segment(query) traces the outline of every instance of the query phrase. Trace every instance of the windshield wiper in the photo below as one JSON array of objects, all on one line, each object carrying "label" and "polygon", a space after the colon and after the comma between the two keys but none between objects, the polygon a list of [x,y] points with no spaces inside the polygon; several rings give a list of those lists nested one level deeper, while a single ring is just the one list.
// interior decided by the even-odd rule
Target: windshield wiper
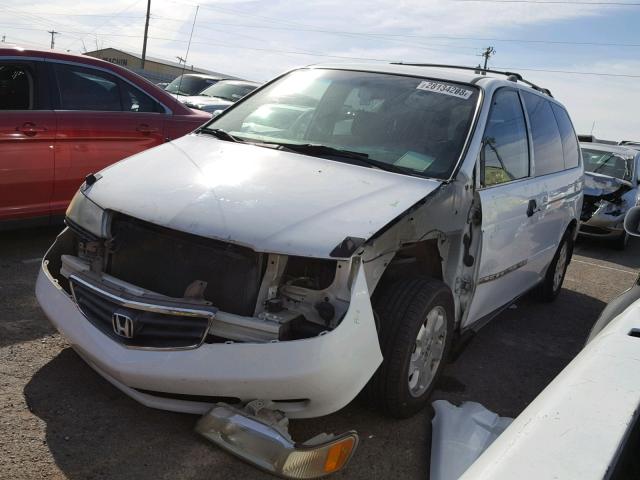
[{"label": "windshield wiper", "polygon": [[313,155],[325,155],[361,160],[367,160],[370,156],[365,153],[331,147],[320,144],[306,144],[284,143],[277,143],[278,146],[285,150],[289,150],[298,153]]},{"label": "windshield wiper", "polygon": [[204,127],[199,130],[198,134],[199,133],[204,133],[209,134],[221,140],[235,142],[242,142],[244,141],[230,134],[226,131],[218,128],[210,128]]},{"label": "windshield wiper", "polygon": [[356,160],[359,164],[391,172],[412,175],[419,175],[415,171],[376,160],[370,158],[368,154],[360,152],[337,148],[332,147],[320,144],[306,144],[284,143],[273,143],[284,150],[292,151],[296,153],[307,154],[313,156],[326,156]]},{"label": "windshield wiper", "polygon": [[601,164],[596,167],[593,171],[595,173],[596,173],[601,169],[607,165],[608,163],[614,156],[613,154],[609,154],[609,156],[604,159]]}]

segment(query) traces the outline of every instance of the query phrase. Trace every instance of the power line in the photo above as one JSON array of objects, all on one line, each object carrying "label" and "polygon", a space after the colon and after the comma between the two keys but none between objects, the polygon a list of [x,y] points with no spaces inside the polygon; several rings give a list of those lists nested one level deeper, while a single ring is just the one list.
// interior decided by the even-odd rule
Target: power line
[{"label": "power line", "polygon": [[[96,35],[96,32],[101,28],[107,25],[122,14],[129,10],[139,3],[142,0],[134,0],[133,2],[121,10],[116,13],[111,20],[107,21],[106,24],[99,26],[92,30],[93,31],[87,34],[91,35]],[[67,45],[67,49],[71,47],[77,40]],[[80,40],[84,40],[84,37],[81,37]],[[96,47],[97,45],[97,39],[96,41]]]},{"label": "power line", "polygon": [[[543,44],[557,45],[611,47],[625,47],[636,48],[640,47],[640,43],[625,43],[581,41],[547,40],[512,38],[480,37],[441,35],[420,35],[404,33],[400,34],[371,32],[358,32],[316,28],[304,28],[287,25],[260,25],[241,23],[234,23],[214,21],[207,21],[205,26],[200,24],[197,28],[220,32],[224,30],[214,29],[207,25],[214,25],[227,26],[237,28],[246,28],[291,31],[297,31],[344,35],[381,38],[387,37],[400,38],[435,39],[454,40],[484,41],[514,43]],[[63,14],[48,12],[39,12],[46,15],[76,16],[85,17],[99,17],[129,19],[142,19],[146,17],[138,16],[89,14]],[[438,46],[476,50],[477,47],[446,44],[432,44],[433,47]],[[156,15],[151,15],[151,19],[158,19],[182,24],[184,21]],[[528,3],[555,3],[551,1],[534,0],[527,0]],[[402,42],[407,45],[412,46],[418,45],[425,49],[436,49],[418,44]],[[488,0],[452,0],[460,2],[483,2]],[[29,15],[28,11],[6,10],[17,14],[21,13]],[[489,0],[494,3],[505,3],[507,0]],[[593,2],[584,2],[584,4],[596,4]],[[564,2],[577,4],[580,2]],[[44,17],[36,17],[48,21]],[[519,2],[525,3],[524,0],[517,0]],[[515,3],[516,0],[508,0]],[[212,8],[210,5],[205,8]],[[249,38],[256,38],[243,35]]]},{"label": "power line", "polygon": [[528,71],[548,73],[554,73],[576,75],[600,76],[607,77],[630,78],[640,78],[640,75],[628,74],[620,74],[601,72],[594,72],[576,71],[564,70],[542,69],[531,68],[515,67],[495,67],[496,69],[512,71]]},{"label": "power line", "polygon": [[451,0],[455,2],[460,2],[491,3],[508,3],[541,4],[553,4],[576,5],[612,6],[640,6],[640,2],[592,2],[578,1],[556,0]]},{"label": "power line", "polygon": [[[232,23],[213,21],[207,21],[207,26],[211,24],[241,28],[249,28],[275,30],[282,30],[310,32],[333,34],[343,34],[353,36],[376,37],[385,37],[431,39],[485,41],[519,43],[552,44],[556,45],[560,44],[576,46],[636,47],[640,47],[640,43],[629,43],[589,42],[550,40],[524,39],[504,38],[439,35],[428,35],[383,33],[371,32],[351,32],[336,30],[331,30],[316,28],[305,28],[286,26],[260,25],[237,23]],[[181,21],[160,16],[152,16],[152,18],[183,23]],[[477,47],[466,46],[462,47],[456,46],[458,48],[465,48],[474,49]],[[200,26],[200,28],[210,29],[211,28]],[[439,46],[452,46],[443,44]]]},{"label": "power line", "polygon": [[[258,51],[287,55],[297,55],[326,58],[363,61],[390,62],[395,62],[399,59],[387,59],[368,57],[361,57],[341,55],[335,55],[317,52],[307,51],[286,50],[255,47],[242,46],[222,43],[214,40],[206,41],[192,41],[191,44],[198,44],[243,50]],[[580,71],[549,69],[514,67],[495,67],[496,69],[516,71],[529,71],[545,73],[552,73],[574,75],[580,75],[597,76],[619,78],[640,78],[640,75],[630,74],[620,74],[601,72]],[[183,40],[171,38],[149,36],[150,39],[183,43],[188,43],[188,40]],[[111,34],[103,34],[104,36],[111,37],[143,38],[139,35]],[[74,33],[64,31],[60,33]],[[132,48],[129,44],[126,48]],[[86,33],[84,32],[74,32],[77,33]]]}]

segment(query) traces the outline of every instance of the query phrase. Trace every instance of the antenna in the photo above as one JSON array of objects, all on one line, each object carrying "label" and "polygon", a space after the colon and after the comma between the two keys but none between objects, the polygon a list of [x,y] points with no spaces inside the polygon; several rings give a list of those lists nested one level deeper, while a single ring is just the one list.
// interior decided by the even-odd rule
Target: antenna
[{"label": "antenna", "polygon": [[591,134],[592,136],[593,134],[593,132],[595,128],[596,121],[594,120],[592,125]]},{"label": "antenna", "polygon": [[183,78],[184,73],[186,68],[186,64],[189,52],[192,39],[193,33],[195,27],[197,16],[199,9],[199,4],[198,6],[197,4],[191,31],[184,60],[183,67],[177,91],[180,92],[181,90],[181,85]]}]

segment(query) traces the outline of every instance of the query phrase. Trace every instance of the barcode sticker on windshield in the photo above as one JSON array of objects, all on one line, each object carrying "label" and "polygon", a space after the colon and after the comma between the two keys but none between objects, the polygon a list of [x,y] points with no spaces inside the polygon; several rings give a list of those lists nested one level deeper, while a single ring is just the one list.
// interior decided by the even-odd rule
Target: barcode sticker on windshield
[{"label": "barcode sticker on windshield", "polygon": [[439,82],[431,81],[421,81],[416,88],[422,90],[435,92],[448,95],[453,96],[467,100],[473,93],[471,90],[456,86]]}]

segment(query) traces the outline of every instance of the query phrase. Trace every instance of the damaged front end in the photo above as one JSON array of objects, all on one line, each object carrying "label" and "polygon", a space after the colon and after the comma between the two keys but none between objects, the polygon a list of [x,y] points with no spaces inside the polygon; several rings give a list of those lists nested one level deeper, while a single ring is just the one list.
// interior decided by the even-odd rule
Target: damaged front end
[{"label": "damaged front end", "polygon": [[580,233],[587,236],[607,237],[616,238],[624,234],[623,222],[626,212],[632,207],[636,205],[637,199],[637,191],[630,182],[613,177],[585,171],[584,196],[581,218]]},{"label": "damaged front end", "polygon": [[[349,306],[350,286],[354,271],[351,260],[331,260],[262,253],[231,243],[204,238],[159,226],[116,212],[98,213],[104,216],[100,221],[87,222],[82,211],[92,207],[91,200],[78,196],[70,208],[67,223],[75,244],[70,251],[60,256],[60,280],[89,321],[111,338],[129,347],[168,349],[196,348],[204,343],[255,342],[276,342],[314,337],[334,329],[344,316]],[[116,324],[115,313],[124,321],[129,318],[131,331],[119,332]],[[79,226],[80,222],[100,230],[97,234]]]},{"label": "damaged front end", "polygon": [[359,442],[355,431],[336,436],[322,434],[300,444],[293,441],[286,429],[288,418],[316,417],[337,411],[351,401],[362,389],[382,360],[364,269],[359,258],[327,259],[258,252],[243,246],[177,231],[101,208],[79,192],[67,212],[67,226],[45,256],[35,292],[47,316],[86,362],[116,387],[147,406],[203,415],[196,430],[219,446],[272,473],[290,478],[317,478],[344,468]]}]

